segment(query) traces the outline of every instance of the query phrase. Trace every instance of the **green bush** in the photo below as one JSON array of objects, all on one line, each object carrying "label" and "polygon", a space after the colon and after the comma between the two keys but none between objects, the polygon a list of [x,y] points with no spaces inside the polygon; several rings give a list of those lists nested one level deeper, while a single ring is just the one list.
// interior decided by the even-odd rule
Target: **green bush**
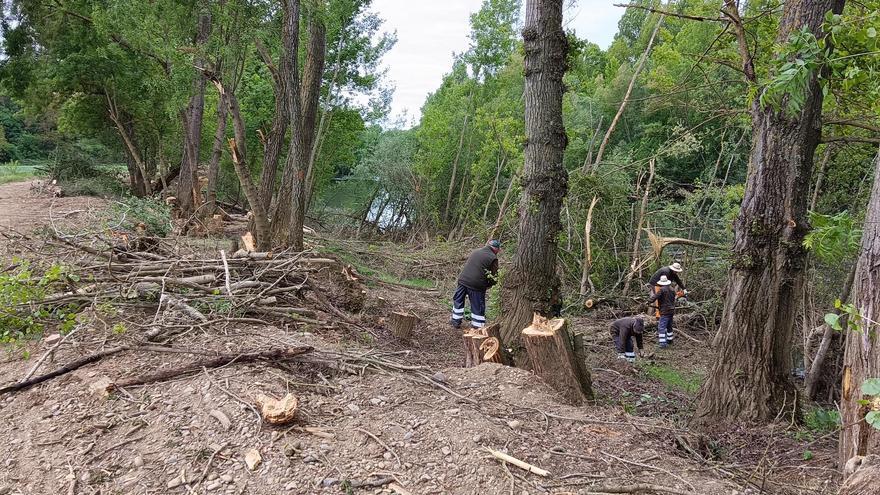
[{"label": "green bush", "polygon": [[123,196],[126,192],[125,186],[118,180],[114,177],[104,175],[99,176],[72,179],[61,182],[62,188],[67,196],[92,196],[106,198]]},{"label": "green bush", "polygon": [[138,223],[143,223],[149,236],[164,237],[170,233],[172,227],[170,222],[171,214],[170,208],[163,200],[152,198],[146,198],[128,197],[114,203],[113,209],[118,216],[125,215],[125,227],[133,230]]},{"label": "green bush", "polygon": [[821,435],[835,431],[840,425],[840,413],[835,409],[828,409],[820,407],[815,407],[805,412],[804,421],[805,427],[813,433]]},{"label": "green bush", "polygon": [[55,290],[56,286],[62,285],[68,281],[74,281],[78,278],[61,265],[52,265],[40,276],[35,275],[29,263],[19,260],[12,260],[19,265],[16,269],[0,274],[0,342],[10,342],[43,330],[45,323],[50,320],[59,323],[61,331],[69,331],[76,322],[76,312],[67,308],[47,309],[40,304],[47,294]]}]

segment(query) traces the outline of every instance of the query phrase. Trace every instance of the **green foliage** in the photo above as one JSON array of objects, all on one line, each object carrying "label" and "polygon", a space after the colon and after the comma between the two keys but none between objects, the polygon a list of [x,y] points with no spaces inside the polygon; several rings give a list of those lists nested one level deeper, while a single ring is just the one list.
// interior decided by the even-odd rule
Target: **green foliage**
[{"label": "green foliage", "polygon": [[43,330],[45,324],[50,321],[57,323],[61,332],[70,331],[76,323],[76,312],[65,308],[48,309],[40,305],[40,301],[51,291],[63,286],[69,281],[75,281],[79,278],[62,265],[51,265],[39,277],[28,262],[14,259],[15,268],[0,274],[0,342],[10,342]]},{"label": "green foliage", "polygon": [[819,407],[815,407],[806,411],[804,415],[804,424],[807,429],[814,434],[819,435],[823,435],[835,431],[840,425],[840,413],[835,409],[830,409]]},{"label": "green foliage", "polygon": [[848,212],[844,211],[834,215],[825,215],[810,211],[810,222],[813,228],[804,238],[803,245],[809,250],[821,261],[827,263],[833,263],[852,256],[857,252],[861,236],[861,231],[852,217]]},{"label": "green foliage", "polygon": [[641,366],[647,373],[649,377],[661,381],[669,388],[682,390],[691,394],[697,394],[704,378],[698,374],[685,372],[669,366],[660,364],[645,364]]},{"label": "green foliage", "polygon": [[799,30],[791,33],[786,43],[778,47],[773,80],[769,81],[760,96],[760,102],[762,106],[771,106],[777,110],[783,110],[783,103],[785,112],[792,116],[799,113],[803,107],[808,93],[808,86],[813,75],[822,63],[822,51],[819,42],[806,25]]},{"label": "green foliage", "polygon": [[113,211],[118,216],[125,216],[124,226],[128,229],[134,231],[138,223],[143,223],[146,229],[146,233],[150,236],[165,237],[171,232],[170,213],[170,208],[163,200],[152,198],[127,197],[117,201],[113,205]]}]

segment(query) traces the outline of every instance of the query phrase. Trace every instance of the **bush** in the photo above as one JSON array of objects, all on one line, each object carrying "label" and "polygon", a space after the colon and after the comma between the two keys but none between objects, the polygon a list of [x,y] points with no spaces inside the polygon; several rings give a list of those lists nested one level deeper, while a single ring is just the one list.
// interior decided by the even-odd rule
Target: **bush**
[{"label": "bush", "polygon": [[114,209],[118,215],[125,214],[126,220],[124,226],[129,229],[133,230],[139,222],[144,224],[148,235],[159,237],[165,237],[170,233],[172,226],[170,222],[171,214],[170,208],[163,200],[152,198],[146,198],[128,197],[114,203]]},{"label": "bush", "polygon": [[9,342],[43,330],[46,320],[53,320],[59,323],[62,331],[69,331],[75,324],[76,313],[63,308],[50,311],[40,305],[40,301],[57,286],[69,281],[77,280],[76,276],[68,272],[66,268],[60,265],[52,265],[40,276],[35,276],[29,263],[18,260],[12,260],[19,265],[16,269],[0,274],[0,342]]},{"label": "bush", "polygon": [[126,193],[126,189],[124,185],[114,177],[105,175],[101,176],[71,179],[60,183],[66,196],[92,196],[104,198],[117,197],[121,197]]}]

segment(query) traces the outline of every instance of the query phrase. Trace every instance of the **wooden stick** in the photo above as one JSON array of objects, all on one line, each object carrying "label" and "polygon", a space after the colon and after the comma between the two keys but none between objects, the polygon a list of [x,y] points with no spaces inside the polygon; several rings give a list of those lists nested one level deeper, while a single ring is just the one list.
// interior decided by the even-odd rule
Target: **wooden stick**
[{"label": "wooden stick", "polygon": [[593,494],[608,494],[606,493],[623,494],[649,492],[656,492],[667,493],[677,495],[692,495],[694,492],[689,492],[681,491],[677,489],[653,484],[635,484],[622,486],[612,485],[595,485],[587,487],[585,491],[580,493]]},{"label": "wooden stick", "polygon": [[47,358],[51,355],[65,342],[78,331],[81,327],[79,325],[61,339],[46,352],[34,365],[25,376],[22,381],[26,381],[30,379],[35,373]]},{"label": "wooden stick", "polygon": [[12,392],[23,390],[56,377],[66,374],[87,365],[100,360],[106,357],[121,352],[127,348],[124,346],[109,349],[95,353],[80,359],[49,373],[32,378],[24,381],[0,388],[0,395]]},{"label": "wooden stick", "polygon": [[543,477],[546,477],[550,475],[549,471],[539,468],[531,464],[490,448],[486,447],[486,451],[497,459],[514,465],[522,469],[533,473]]}]

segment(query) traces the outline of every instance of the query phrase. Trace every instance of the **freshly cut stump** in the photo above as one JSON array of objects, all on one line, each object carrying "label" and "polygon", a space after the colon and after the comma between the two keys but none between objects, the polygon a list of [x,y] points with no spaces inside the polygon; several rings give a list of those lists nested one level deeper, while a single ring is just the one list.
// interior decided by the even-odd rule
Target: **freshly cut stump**
[{"label": "freshly cut stump", "polygon": [[417,316],[409,314],[396,312],[392,312],[389,316],[387,321],[390,329],[395,337],[401,340],[410,340],[414,329],[420,320]]},{"label": "freshly cut stump", "polygon": [[522,341],[528,354],[534,372],[572,404],[579,405],[592,397],[591,380],[583,359],[578,358],[579,352],[575,352],[575,345],[568,331],[566,319],[547,319],[535,313],[531,326],[522,331]]},{"label": "freshly cut stump", "polygon": [[[479,365],[484,362],[493,362],[503,364],[508,364],[504,354],[500,346],[500,327],[497,323],[478,329],[470,329],[463,334],[463,340],[465,351],[465,367],[474,367]],[[495,343],[494,352],[486,352],[492,348],[483,348],[484,343],[490,339],[494,339]]]},{"label": "freshly cut stump", "polygon": [[258,394],[255,398],[255,402],[260,409],[261,415],[266,423],[274,425],[283,425],[292,422],[296,413],[298,406],[298,400],[294,395],[288,394],[280,400],[262,394]]},{"label": "freshly cut stump", "polygon": [[502,363],[501,355],[500,342],[498,338],[494,337],[487,337],[480,345],[479,349],[482,354],[481,358],[483,362]]}]

